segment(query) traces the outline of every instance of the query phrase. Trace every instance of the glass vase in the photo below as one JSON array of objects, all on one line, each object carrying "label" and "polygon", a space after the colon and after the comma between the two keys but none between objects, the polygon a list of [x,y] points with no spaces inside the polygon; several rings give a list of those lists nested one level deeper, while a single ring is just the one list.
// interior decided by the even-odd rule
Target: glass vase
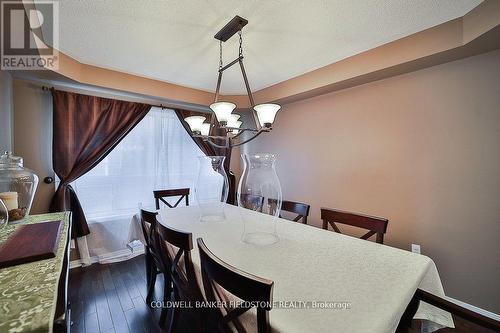
[{"label": "glass vase", "polygon": [[0,198],[0,229],[1,229],[7,225],[8,221],[8,211],[2,200]]},{"label": "glass vase", "polygon": [[227,200],[229,192],[229,184],[228,177],[224,169],[225,156],[200,156],[198,159],[198,175],[195,188],[195,193],[200,211],[200,221],[209,222],[220,221],[225,219],[224,206]]},{"label": "glass vase", "polygon": [[239,182],[237,200],[244,226],[242,237],[243,242],[259,245],[265,245],[272,244],[278,241],[278,237],[276,227],[276,222],[280,212],[282,201],[282,194],[280,182],[276,172],[275,164],[277,155],[268,153],[261,153],[257,154],[241,154],[244,164],[244,170]]},{"label": "glass vase", "polygon": [[0,158],[0,198],[8,211],[9,223],[16,222],[21,222],[25,216],[29,214],[38,183],[38,176],[31,170],[23,167],[23,160],[21,157],[13,156],[11,152],[6,151]]}]

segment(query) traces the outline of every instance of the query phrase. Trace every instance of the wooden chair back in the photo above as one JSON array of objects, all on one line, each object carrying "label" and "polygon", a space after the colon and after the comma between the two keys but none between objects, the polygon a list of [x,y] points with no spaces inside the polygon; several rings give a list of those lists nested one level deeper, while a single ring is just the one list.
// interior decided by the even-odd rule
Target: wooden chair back
[{"label": "wooden chair back", "polygon": [[164,267],[159,255],[161,251],[160,250],[158,235],[156,231],[156,226],[160,223],[158,223],[156,218],[158,213],[145,210],[141,209],[140,213],[141,217],[141,226],[143,233],[144,238],[146,242],[145,247],[146,247],[145,251],[147,255],[151,256],[151,259],[155,265],[160,271],[164,271]]},{"label": "wooden chair back", "polygon": [[344,224],[364,229],[369,230],[367,233],[360,237],[362,239],[367,239],[376,234],[376,242],[383,245],[384,235],[386,232],[388,224],[388,219],[360,214],[338,210],[325,208],[321,208],[321,218],[323,221],[323,229],[328,230],[328,224],[332,227],[335,232],[342,233],[336,224],[337,223]]},{"label": "wooden chair back", "polygon": [[[292,213],[297,214],[297,216],[291,220],[295,222],[300,222],[307,225],[307,220],[309,213],[310,209],[310,205],[302,203],[284,200],[283,199],[281,207],[281,211],[284,211]],[[268,199],[270,205],[277,205],[277,200],[275,199]],[[280,212],[280,217],[283,217],[281,213]]]},{"label": "wooden chair back", "polygon": [[232,294],[242,300],[248,302],[248,306],[243,306],[231,308],[224,307],[224,314],[221,310],[218,317],[219,328],[224,331],[228,331],[228,325],[231,323],[238,327],[237,318],[253,307],[249,304],[256,304],[257,312],[257,323],[258,333],[270,333],[269,312],[272,308],[273,290],[274,282],[270,280],[265,279],[249,274],[231,266],[220,259],[211,252],[206,246],[202,239],[198,238],[197,240],[200,256],[202,276],[206,299],[210,302],[214,302],[224,300],[224,296],[220,295],[220,290],[219,286]]},{"label": "wooden chair back", "polygon": [[[500,321],[494,319],[475,312],[435,295],[421,289],[417,289],[405,311],[399,323],[397,332],[409,331],[408,328],[411,328],[413,319],[420,302],[427,303],[452,314],[467,322],[467,328],[472,332],[478,331],[477,325],[478,326],[492,332],[500,332]],[[481,329],[481,332],[486,331]]]},{"label": "wooden chair back", "polygon": [[145,246],[150,247],[151,245],[151,233],[152,229],[156,226],[157,221],[156,219],[157,213],[141,209],[140,212],[140,217],[141,227],[145,241],[146,242]]},{"label": "wooden chair back", "polygon": [[[176,208],[184,198],[186,206],[189,206],[189,198],[190,188],[180,188],[178,189],[157,190],[153,191],[155,201],[156,209],[159,210],[160,208],[160,201],[162,202],[170,208]],[[179,198],[175,204],[171,204],[164,198],[172,197],[176,197],[179,196]]]},{"label": "wooden chair back", "polygon": [[228,174],[228,176],[229,190],[227,203],[233,205],[237,205],[236,190],[236,185],[237,187],[235,174],[231,171],[229,171]]},{"label": "wooden chair back", "polygon": [[160,256],[165,267],[168,267],[175,289],[180,299],[188,301],[199,301],[204,300],[198,285],[191,256],[191,250],[193,249],[192,238],[192,234],[187,232],[168,227],[158,223],[157,226],[161,250]]}]

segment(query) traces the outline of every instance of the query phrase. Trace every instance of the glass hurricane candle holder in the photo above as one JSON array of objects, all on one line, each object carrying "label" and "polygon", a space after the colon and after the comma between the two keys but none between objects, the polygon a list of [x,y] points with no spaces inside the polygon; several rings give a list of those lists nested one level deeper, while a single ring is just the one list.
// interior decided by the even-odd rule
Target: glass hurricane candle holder
[{"label": "glass hurricane candle holder", "polygon": [[238,186],[238,204],[244,227],[242,238],[243,242],[259,245],[265,245],[272,244],[278,241],[278,236],[276,228],[276,222],[280,212],[282,201],[282,197],[281,186],[275,169],[276,155],[267,153],[261,153],[257,154],[242,154],[242,158],[244,162],[244,170]]},{"label": "glass hurricane candle holder", "polygon": [[224,209],[224,205],[227,201],[229,190],[229,183],[227,175],[224,169],[225,156],[202,156],[198,157],[199,164],[197,182],[196,180],[195,193],[200,211],[200,221],[209,222],[220,221],[225,219]]}]

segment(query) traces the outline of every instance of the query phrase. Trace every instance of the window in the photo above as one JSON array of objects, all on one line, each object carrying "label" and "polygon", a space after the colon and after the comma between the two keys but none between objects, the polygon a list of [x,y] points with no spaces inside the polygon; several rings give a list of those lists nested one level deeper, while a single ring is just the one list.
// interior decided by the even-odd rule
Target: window
[{"label": "window", "polygon": [[[119,143],[111,153],[89,172],[72,183],[89,222],[129,217],[138,211],[139,202],[145,207],[154,207],[153,190],[184,187],[190,187],[192,192],[197,177],[197,157],[204,155],[183,127],[173,110],[162,110],[158,108],[152,108],[142,121]],[[189,198],[194,203],[194,195]]]}]

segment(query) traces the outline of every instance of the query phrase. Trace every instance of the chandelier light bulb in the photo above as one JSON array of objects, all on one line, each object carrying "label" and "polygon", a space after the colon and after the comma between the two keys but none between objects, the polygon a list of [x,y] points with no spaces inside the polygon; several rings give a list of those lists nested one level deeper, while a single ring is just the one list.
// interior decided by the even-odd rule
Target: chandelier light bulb
[{"label": "chandelier light bulb", "polygon": [[263,104],[255,105],[254,108],[257,114],[257,116],[261,125],[262,126],[267,128],[271,127],[275,119],[276,114],[281,108],[282,107],[278,104],[270,103],[267,103]]}]

